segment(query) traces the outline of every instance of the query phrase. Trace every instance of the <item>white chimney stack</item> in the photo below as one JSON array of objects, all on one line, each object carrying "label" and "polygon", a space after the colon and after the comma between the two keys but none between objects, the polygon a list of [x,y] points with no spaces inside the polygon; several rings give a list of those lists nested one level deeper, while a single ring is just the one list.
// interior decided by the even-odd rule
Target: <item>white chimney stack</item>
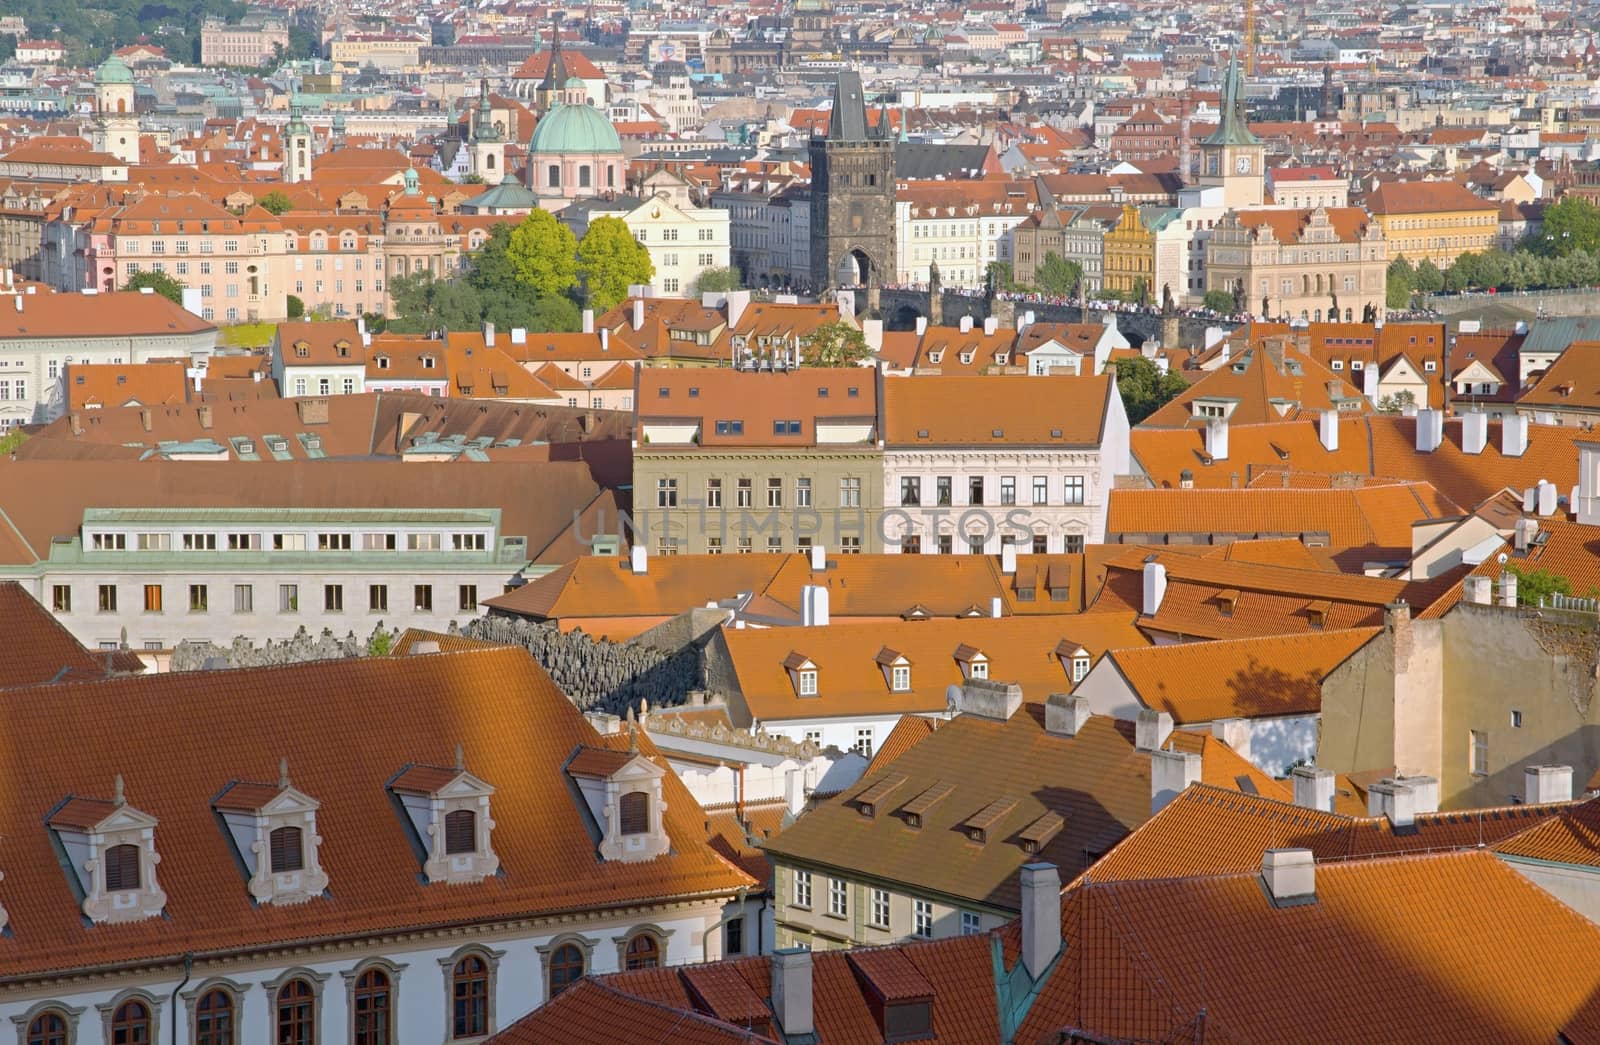
[{"label": "white chimney stack", "polygon": [[1521,413],[1503,417],[1501,424],[1501,454],[1507,457],[1520,457],[1525,453],[1528,442],[1529,418]]},{"label": "white chimney stack", "polygon": [[496,336],[495,325],[492,321],[485,321],[483,324],[483,337],[485,346],[491,348],[495,347]]},{"label": "white chimney stack", "polygon": [[990,617],[997,620],[1003,616],[1003,599],[998,596],[991,597]]},{"label": "white chimney stack", "polygon": [[1363,368],[1362,381],[1362,393],[1369,401],[1375,407],[1380,396],[1379,381],[1379,373],[1376,365],[1370,363]]},{"label": "white chimney stack", "polygon": [[1558,506],[1558,491],[1554,484],[1541,478],[1537,485],[1537,512],[1542,517],[1549,517],[1556,513]]},{"label": "white chimney stack", "polygon": [[641,330],[644,324],[645,303],[642,298],[636,298],[632,301],[632,310],[631,325],[633,330],[637,331]]},{"label": "white chimney stack", "polygon": [[[771,988],[771,1002],[774,1016],[784,1038],[793,1040],[814,1035],[812,953],[810,949],[797,947],[774,950],[770,959],[772,981]],[[1059,912],[1056,917],[1059,925]]]},{"label": "white chimney stack", "polygon": [[1087,698],[1064,693],[1052,693],[1047,698],[1045,712],[1046,729],[1048,733],[1075,737],[1086,725],[1091,715],[1090,705]]},{"label": "white chimney stack", "polygon": [[1001,545],[1001,571],[1003,575],[1010,576],[1015,574],[1017,570],[1017,551],[1015,543],[1010,541],[1003,541]]},{"label": "white chimney stack", "polygon": [[883,344],[883,321],[879,319],[869,319],[862,322],[862,330],[863,338],[868,348],[875,353],[881,351]]},{"label": "white chimney stack", "polygon": [[813,544],[809,550],[810,569],[814,572],[824,572],[827,567],[825,546],[820,544]]},{"label": "white chimney stack", "polygon": [[1144,615],[1153,616],[1159,611],[1167,586],[1166,568],[1159,562],[1145,562],[1143,569],[1143,593],[1142,606]]},{"label": "white chimney stack", "polygon": [[960,318],[958,330],[963,334],[972,332],[973,327],[973,317],[969,315],[965,315]]},{"label": "white chimney stack", "polygon": [[1442,441],[1443,433],[1443,411],[1426,408],[1418,410],[1416,417],[1416,451],[1420,453],[1431,453],[1438,449]]},{"label": "white chimney stack", "polygon": [[1301,807],[1332,813],[1335,795],[1335,774],[1330,770],[1302,764],[1291,771],[1294,804]]},{"label": "white chimney stack", "polygon": [[[1201,778],[1202,760],[1198,753],[1161,750],[1150,751],[1151,761],[1151,815],[1159,812],[1191,784],[1199,782]],[[1143,728],[1142,717],[1138,727]]]},{"label": "white chimney stack", "polygon": [[1525,767],[1525,801],[1529,804],[1539,804],[1571,801],[1573,794],[1573,771],[1571,765],[1531,765]]},{"label": "white chimney stack", "polygon": [[829,589],[820,585],[804,585],[801,594],[801,624],[806,627],[819,626],[827,626],[830,622]]},{"label": "white chimney stack", "polygon": [[1462,416],[1462,448],[1465,453],[1475,455],[1481,454],[1486,447],[1488,432],[1488,415],[1480,411],[1470,411]]},{"label": "white chimney stack", "polygon": [[1518,603],[1518,583],[1516,574],[1508,570],[1502,574],[1498,581],[1499,603],[1503,608],[1515,608]]},{"label": "white chimney stack", "polygon": [[1173,729],[1173,721],[1169,713],[1143,707],[1137,714],[1135,737],[1137,751],[1158,751],[1169,737]]},{"label": "white chimney stack", "polygon": [[998,318],[992,315],[985,318],[983,328],[985,336],[992,336],[997,332],[998,326]]},{"label": "white chimney stack", "polygon": [[1493,605],[1492,589],[1493,579],[1485,575],[1473,575],[1465,578],[1463,582],[1464,599],[1469,603],[1477,605]]},{"label": "white chimney stack", "polygon": [[805,791],[803,769],[790,769],[785,772],[784,783],[784,795],[788,813],[792,816],[798,817],[805,806]]},{"label": "white chimney stack", "polygon": [[915,325],[915,333],[920,338],[925,334],[928,326],[928,321],[927,317],[918,316]]},{"label": "white chimney stack", "polygon": [[595,327],[595,318],[593,309],[584,309],[582,313],[582,332],[586,334],[590,334],[594,333]]},{"label": "white chimney stack", "polygon": [[1229,426],[1227,419],[1214,419],[1208,422],[1205,431],[1206,453],[1215,461],[1223,461],[1228,459]]},{"label": "white chimney stack", "polygon": [[1302,848],[1264,850],[1262,861],[1262,881],[1275,907],[1311,903],[1315,901],[1315,865],[1311,850]]},{"label": "white chimney stack", "polygon": [[1414,793],[1409,785],[1398,780],[1386,779],[1370,787],[1368,793],[1368,815],[1374,817],[1381,816],[1388,817],[1393,828],[1406,828],[1414,825],[1416,809]]},{"label": "white chimney stack", "polygon": [[1326,409],[1321,412],[1319,433],[1321,442],[1325,450],[1331,453],[1339,451],[1339,412],[1334,409]]},{"label": "white chimney stack", "polygon": [[635,543],[630,548],[630,562],[631,572],[637,575],[646,575],[648,570],[648,550],[642,543]]},{"label": "white chimney stack", "polygon": [[1036,982],[1059,954],[1062,945],[1060,899],[1061,885],[1059,873],[1055,864],[1041,862],[1022,865],[1020,871],[1021,913],[1021,960],[1029,976]]}]

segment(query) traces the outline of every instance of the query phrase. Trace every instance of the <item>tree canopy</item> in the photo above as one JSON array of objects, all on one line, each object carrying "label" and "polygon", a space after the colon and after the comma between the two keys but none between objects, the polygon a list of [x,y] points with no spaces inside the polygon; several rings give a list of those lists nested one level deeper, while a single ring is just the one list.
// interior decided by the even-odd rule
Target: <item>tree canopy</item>
[{"label": "tree canopy", "polygon": [[1047,252],[1035,272],[1035,283],[1046,293],[1061,296],[1068,296],[1075,293],[1084,272],[1077,262],[1064,259],[1054,252]]},{"label": "tree canopy", "polygon": [[739,271],[733,267],[713,267],[703,271],[696,280],[693,289],[696,294],[715,293],[725,293],[740,289],[741,283]]},{"label": "tree canopy", "polygon": [[[493,279],[503,278],[494,255],[502,252],[517,280],[540,296],[566,295],[578,281],[577,253],[579,244],[570,229],[552,214],[543,210],[535,210],[498,242],[492,237],[480,253],[487,259],[479,264],[490,264]],[[497,236],[501,227],[495,229]]]},{"label": "tree canopy", "polygon": [[292,209],[293,204],[289,196],[282,190],[274,189],[257,200],[257,204],[275,216],[280,215]]},{"label": "tree canopy", "polygon": [[126,291],[136,291],[147,288],[181,306],[182,300],[183,284],[172,276],[164,272],[148,271],[141,271],[129,277],[122,289]]},{"label": "tree canopy", "polygon": [[865,340],[862,331],[841,319],[817,326],[807,341],[802,345],[802,359],[807,366],[842,367],[856,365],[870,356],[871,351]]},{"label": "tree canopy", "polygon": [[1136,425],[1187,389],[1188,385],[1180,375],[1170,372],[1163,374],[1152,360],[1141,357],[1118,360],[1115,364],[1118,386],[1130,424]]},{"label": "tree canopy", "polygon": [[605,312],[626,299],[629,285],[650,283],[654,276],[654,265],[647,250],[634,236],[622,218],[603,216],[592,221],[577,249],[579,274],[585,285],[589,306],[597,313]]},{"label": "tree canopy", "polygon": [[1205,293],[1202,304],[1204,308],[1220,313],[1233,313],[1235,309],[1235,302],[1232,294],[1219,289],[1213,289]]},{"label": "tree canopy", "polygon": [[1575,252],[1600,253],[1600,207],[1583,196],[1568,195],[1545,210],[1541,232],[1529,242],[1530,248],[1546,257],[1564,258]]}]

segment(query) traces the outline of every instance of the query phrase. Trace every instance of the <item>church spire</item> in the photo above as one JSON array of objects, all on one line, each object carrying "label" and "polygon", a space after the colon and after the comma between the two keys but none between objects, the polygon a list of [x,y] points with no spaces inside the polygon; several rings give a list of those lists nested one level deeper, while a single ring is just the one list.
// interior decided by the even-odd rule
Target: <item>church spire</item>
[{"label": "church spire", "polygon": [[1253,145],[1260,144],[1259,140],[1249,129],[1243,94],[1243,78],[1239,68],[1236,52],[1231,58],[1224,79],[1219,127],[1203,143],[1209,145]]},{"label": "church spire", "polygon": [[480,91],[476,109],[472,122],[472,135],[474,140],[482,142],[496,142],[500,140],[500,132],[492,118],[492,106],[486,79],[480,79]]}]

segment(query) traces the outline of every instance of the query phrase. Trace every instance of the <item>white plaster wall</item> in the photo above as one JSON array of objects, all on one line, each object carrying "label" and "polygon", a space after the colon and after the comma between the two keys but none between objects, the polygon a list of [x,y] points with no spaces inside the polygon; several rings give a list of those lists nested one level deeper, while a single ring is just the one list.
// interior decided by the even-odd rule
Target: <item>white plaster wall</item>
[{"label": "white plaster wall", "polygon": [[1502,856],[1513,868],[1544,890],[1592,922],[1600,924],[1600,869],[1542,862]]}]

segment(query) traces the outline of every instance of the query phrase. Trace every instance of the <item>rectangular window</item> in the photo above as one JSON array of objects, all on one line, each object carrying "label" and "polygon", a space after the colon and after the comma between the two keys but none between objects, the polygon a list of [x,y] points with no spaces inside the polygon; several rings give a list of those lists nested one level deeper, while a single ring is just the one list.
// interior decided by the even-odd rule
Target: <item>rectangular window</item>
[{"label": "rectangular window", "polygon": [[985,548],[986,538],[982,535],[968,535],[969,553],[975,555],[981,555],[985,553]]},{"label": "rectangular window", "polygon": [[657,502],[659,508],[677,507],[677,479],[662,478],[657,480]]},{"label": "rectangular window", "polygon": [[905,506],[920,506],[920,492],[921,488],[920,477],[914,476],[902,476],[900,486],[900,505]]},{"label": "rectangular window", "polygon": [[749,508],[753,506],[753,481],[748,478],[739,478],[736,484],[736,507],[741,508]]},{"label": "rectangular window", "polygon": [[842,536],[840,539],[840,550],[842,554],[851,555],[857,555],[861,553],[861,538],[858,536]]},{"label": "rectangular window", "polygon": [[253,586],[249,584],[235,584],[234,589],[234,613],[253,613]]},{"label": "rectangular window", "polygon": [[1486,732],[1474,730],[1470,732],[1470,772],[1474,775],[1487,775],[1489,771],[1488,764],[1488,738]]},{"label": "rectangular window", "polygon": [[428,584],[414,585],[414,609],[418,612],[432,612],[433,607],[432,590],[432,585]]},{"label": "rectangular window", "polygon": [[706,500],[707,507],[716,508],[722,508],[722,482],[720,478],[707,479]]},{"label": "rectangular window", "polygon": [[969,505],[980,506],[984,504],[984,495],[985,479],[980,476],[969,477]]},{"label": "rectangular window", "polygon": [[298,612],[298,584],[280,584],[279,589],[279,613],[287,613]]},{"label": "rectangular window", "polygon": [[209,533],[185,533],[182,537],[182,547],[184,551],[216,551],[216,535]]},{"label": "rectangular window", "polygon": [[381,533],[371,532],[362,534],[362,551],[391,551],[396,550],[396,535],[392,533]]},{"label": "rectangular window", "polygon": [[348,533],[318,533],[318,551],[349,551],[352,547],[352,535]]},{"label": "rectangular window", "polygon": [[140,551],[167,551],[170,547],[170,534],[164,533],[140,533],[135,535],[135,548]]},{"label": "rectangular window", "polygon": [[812,508],[812,483],[810,478],[801,477],[796,480],[796,506],[802,508]]},{"label": "rectangular window", "polygon": [[231,551],[251,551],[258,550],[260,546],[260,535],[253,533],[230,533],[227,537],[227,548]]},{"label": "rectangular window", "polygon": [[1048,535],[1044,534],[1034,534],[1031,538],[1031,553],[1037,555],[1048,554]]},{"label": "rectangular window", "polygon": [[848,883],[838,878],[829,878],[828,914],[838,917],[846,917],[848,913]]},{"label": "rectangular window", "polygon": [[860,507],[861,480],[857,478],[848,477],[840,479],[840,507]]},{"label": "rectangular window", "polygon": [[486,535],[482,533],[455,533],[452,537],[454,551],[483,551],[486,547]]},{"label": "rectangular window", "polygon": [[204,584],[190,584],[189,589],[189,612],[208,612],[208,586]]},{"label": "rectangular window", "polygon": [[1016,504],[1016,481],[1014,476],[1001,476],[1000,502],[1002,506],[1012,506]]},{"label": "rectangular window", "polygon": [[100,584],[98,588],[98,608],[100,612],[110,613],[117,611],[117,587],[113,584]]},{"label": "rectangular window", "polygon": [[737,550],[739,554],[751,554],[753,551],[753,538],[746,536],[738,538],[737,543]]},{"label": "rectangular window", "polygon": [[863,757],[870,760],[873,755],[875,738],[873,727],[863,727],[856,730],[856,741],[852,749]]},{"label": "rectangular window", "polygon": [[72,591],[70,585],[62,584],[52,585],[52,610],[57,613],[70,613],[72,609]]},{"label": "rectangular window", "polygon": [[148,613],[161,613],[163,609],[163,587],[159,584],[146,584],[143,589],[144,610]]},{"label": "rectangular window", "polygon": [[1068,534],[1064,540],[1064,551],[1069,554],[1083,554],[1085,539],[1083,535],[1076,535]]},{"label": "rectangular window", "polygon": [[706,554],[711,555],[720,555],[722,552],[722,541],[720,537],[711,536],[707,538],[707,543]]},{"label": "rectangular window", "polygon": [[930,901],[914,899],[913,903],[914,927],[913,925],[914,935],[921,938],[933,938],[933,908]]},{"label": "rectangular window", "polygon": [[793,884],[793,906],[809,909],[811,905],[811,873],[807,871],[795,870]]},{"label": "rectangular window", "polygon": [[94,533],[91,539],[92,547],[96,550],[126,550],[126,535],[118,533]]},{"label": "rectangular window", "polygon": [[370,584],[369,589],[369,612],[387,612],[389,608],[388,589],[387,584]]},{"label": "rectangular window", "polygon": [[976,912],[961,911],[961,935],[971,935],[980,932],[980,917]]},{"label": "rectangular window", "polygon": [[407,547],[409,551],[439,551],[441,544],[441,535],[436,533],[413,533],[407,535]]},{"label": "rectangular window", "polygon": [[937,537],[937,550],[938,554],[946,555],[953,554],[953,535],[949,534],[939,534]]},{"label": "rectangular window", "polygon": [[876,927],[885,929],[889,928],[890,910],[890,895],[888,891],[883,889],[873,888],[870,892],[870,901],[869,924]]},{"label": "rectangular window", "polygon": [[343,586],[338,584],[326,584],[324,588],[324,604],[326,612],[342,612],[344,608],[343,591]]},{"label": "rectangular window", "polygon": [[770,477],[767,481],[767,508],[781,508],[783,500],[783,480],[778,477]]},{"label": "rectangular window", "polygon": [[1085,484],[1083,476],[1069,476],[1064,478],[1063,485],[1063,504],[1068,505],[1084,505]]},{"label": "rectangular window", "polygon": [[952,503],[952,478],[948,476],[936,476],[936,505],[940,507],[949,507]]},{"label": "rectangular window", "polygon": [[1037,506],[1046,505],[1048,501],[1048,482],[1046,476],[1032,476],[1032,504]]},{"label": "rectangular window", "polygon": [[477,585],[473,584],[465,584],[458,587],[458,608],[460,612],[469,613],[476,613],[478,605]]}]

